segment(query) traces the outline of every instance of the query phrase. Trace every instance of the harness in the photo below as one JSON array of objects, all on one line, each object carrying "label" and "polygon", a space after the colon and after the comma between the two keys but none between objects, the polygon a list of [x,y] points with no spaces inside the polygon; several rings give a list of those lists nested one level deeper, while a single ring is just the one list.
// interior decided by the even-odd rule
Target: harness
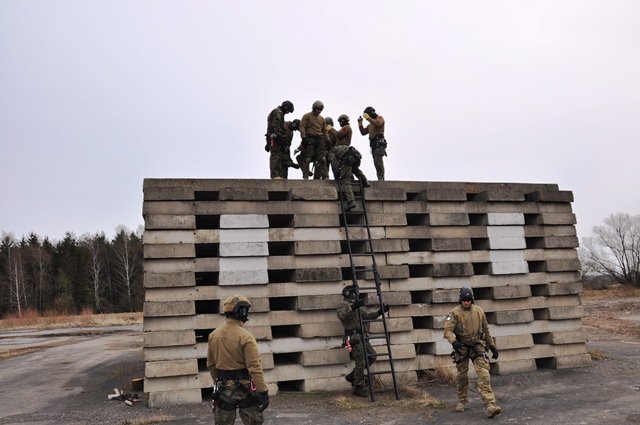
[{"label": "harness", "polygon": [[[259,400],[255,396],[255,388],[247,369],[239,369],[237,370],[218,370],[218,376],[213,388],[213,397],[216,406],[223,410],[234,410],[237,408],[244,408],[259,404]],[[242,400],[238,401],[233,400],[233,396],[238,392],[245,396]],[[227,397],[223,397],[222,391],[226,389],[231,389],[231,394]],[[245,380],[250,381],[250,389],[240,381]]]}]

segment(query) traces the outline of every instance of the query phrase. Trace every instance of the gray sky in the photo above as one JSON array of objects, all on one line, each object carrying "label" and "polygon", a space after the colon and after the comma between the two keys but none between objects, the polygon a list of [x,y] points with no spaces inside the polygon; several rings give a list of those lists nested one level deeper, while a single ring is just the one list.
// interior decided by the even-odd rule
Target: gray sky
[{"label": "gray sky", "polygon": [[[287,98],[294,102],[295,112],[286,118],[300,118],[317,98],[325,102],[324,116],[350,115],[353,124],[365,106],[372,105],[387,121],[388,156],[386,160],[387,180],[559,183],[560,189],[574,191],[579,236],[587,236],[610,212],[640,213],[639,177],[640,95],[640,1],[625,1],[337,1],[170,1],[0,0],[0,229],[18,237],[31,231],[59,240],[67,230],[78,235],[104,230],[111,237],[119,224],[134,229],[142,223],[142,178],[268,178],[268,155],[263,149],[267,113]],[[376,175],[369,155],[364,155],[363,170],[371,179]],[[367,153],[367,139],[357,134],[352,144]]]}]

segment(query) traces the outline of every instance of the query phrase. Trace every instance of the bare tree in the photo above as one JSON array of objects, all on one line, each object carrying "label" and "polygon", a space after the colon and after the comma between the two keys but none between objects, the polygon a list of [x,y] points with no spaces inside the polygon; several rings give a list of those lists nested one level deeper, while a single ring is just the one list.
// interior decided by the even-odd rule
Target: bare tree
[{"label": "bare tree", "polygon": [[123,226],[119,226],[115,229],[117,233],[112,243],[115,261],[115,273],[117,281],[121,284],[127,299],[127,304],[130,312],[134,310],[133,299],[133,285],[136,274],[136,270],[139,266],[137,257],[134,251],[134,246],[132,246],[131,235],[127,228]]},{"label": "bare tree", "polygon": [[28,307],[27,300],[21,248],[15,241],[11,235],[5,234],[3,237],[2,243],[6,257],[6,266],[8,281],[9,304],[13,305],[19,316],[21,316],[24,309]]},{"label": "bare tree", "polygon": [[640,286],[640,215],[631,216],[625,213],[616,213],[608,216],[604,221],[604,226],[594,226],[592,237],[582,239],[581,257],[585,273],[597,273],[606,275],[615,281],[622,283],[629,283]]},{"label": "bare tree", "polygon": [[[103,309],[100,290],[103,284],[103,279],[104,263],[102,260],[102,251],[100,241],[101,236],[97,234],[93,236],[88,235],[82,236],[82,243],[89,253],[88,276],[93,289],[94,301],[94,307],[96,312],[101,312]],[[104,235],[102,235],[102,239],[104,239]]]}]

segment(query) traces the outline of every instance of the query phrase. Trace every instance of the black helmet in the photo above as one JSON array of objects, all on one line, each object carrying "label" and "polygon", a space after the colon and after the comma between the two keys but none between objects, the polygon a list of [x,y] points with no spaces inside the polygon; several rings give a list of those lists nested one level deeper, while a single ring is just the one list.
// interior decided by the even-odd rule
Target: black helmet
[{"label": "black helmet", "polygon": [[345,114],[341,114],[338,118],[338,122],[339,122],[341,126],[343,126],[349,123],[349,117]]},{"label": "black helmet", "polygon": [[347,299],[350,299],[355,297],[357,292],[356,286],[354,285],[351,285],[344,287],[342,291],[342,296]]},{"label": "black helmet", "polygon": [[367,106],[363,112],[367,114],[373,118],[376,118],[377,116],[377,114],[374,108],[370,106]]},{"label": "black helmet", "polygon": [[312,109],[319,109],[321,112],[324,108],[324,105],[322,101],[316,100],[312,105]]},{"label": "black helmet", "polygon": [[472,288],[468,287],[465,286],[460,289],[459,296],[459,300],[460,302],[465,301],[471,301],[473,304],[474,298],[474,296]]},{"label": "black helmet", "polygon": [[324,120],[325,125],[331,125],[333,126],[334,124],[333,119],[330,117],[325,117]]},{"label": "black helmet", "polygon": [[292,102],[287,100],[286,100],[282,102],[281,107],[282,111],[286,114],[287,113],[294,112],[294,106]]},{"label": "black helmet", "polygon": [[291,121],[291,129],[294,130],[298,130],[300,125],[300,120],[298,119],[293,119],[295,120]]},{"label": "black helmet", "polygon": [[245,322],[248,320],[248,316],[249,308],[252,306],[246,296],[240,295],[233,295],[228,297],[224,300],[223,307],[223,312],[226,317],[228,317]]}]

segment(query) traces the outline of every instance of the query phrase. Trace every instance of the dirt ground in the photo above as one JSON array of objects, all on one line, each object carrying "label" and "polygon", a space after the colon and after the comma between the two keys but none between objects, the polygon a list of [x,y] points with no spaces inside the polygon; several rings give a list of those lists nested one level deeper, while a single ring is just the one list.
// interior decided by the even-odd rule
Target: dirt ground
[{"label": "dirt ground", "polygon": [[[586,368],[558,370],[542,369],[535,372],[492,377],[492,384],[504,413],[493,419],[486,418],[477,391],[471,392],[467,412],[454,413],[455,391],[451,384],[421,380],[417,386],[403,389],[400,401],[395,401],[390,394],[380,395],[375,403],[346,394],[327,393],[321,394],[283,393],[271,398],[271,405],[265,413],[265,424],[299,425],[304,424],[357,424],[386,425],[484,423],[507,424],[640,424],[640,291],[613,290],[586,291],[583,298],[589,352],[595,360]],[[81,328],[62,330],[0,332],[0,424],[146,424],[159,423],[182,424],[212,424],[213,420],[207,401],[197,405],[155,409],[147,407],[144,400],[129,407],[122,402],[106,400],[115,387],[127,390],[133,377],[143,377],[142,340],[141,325],[104,328]]]}]

